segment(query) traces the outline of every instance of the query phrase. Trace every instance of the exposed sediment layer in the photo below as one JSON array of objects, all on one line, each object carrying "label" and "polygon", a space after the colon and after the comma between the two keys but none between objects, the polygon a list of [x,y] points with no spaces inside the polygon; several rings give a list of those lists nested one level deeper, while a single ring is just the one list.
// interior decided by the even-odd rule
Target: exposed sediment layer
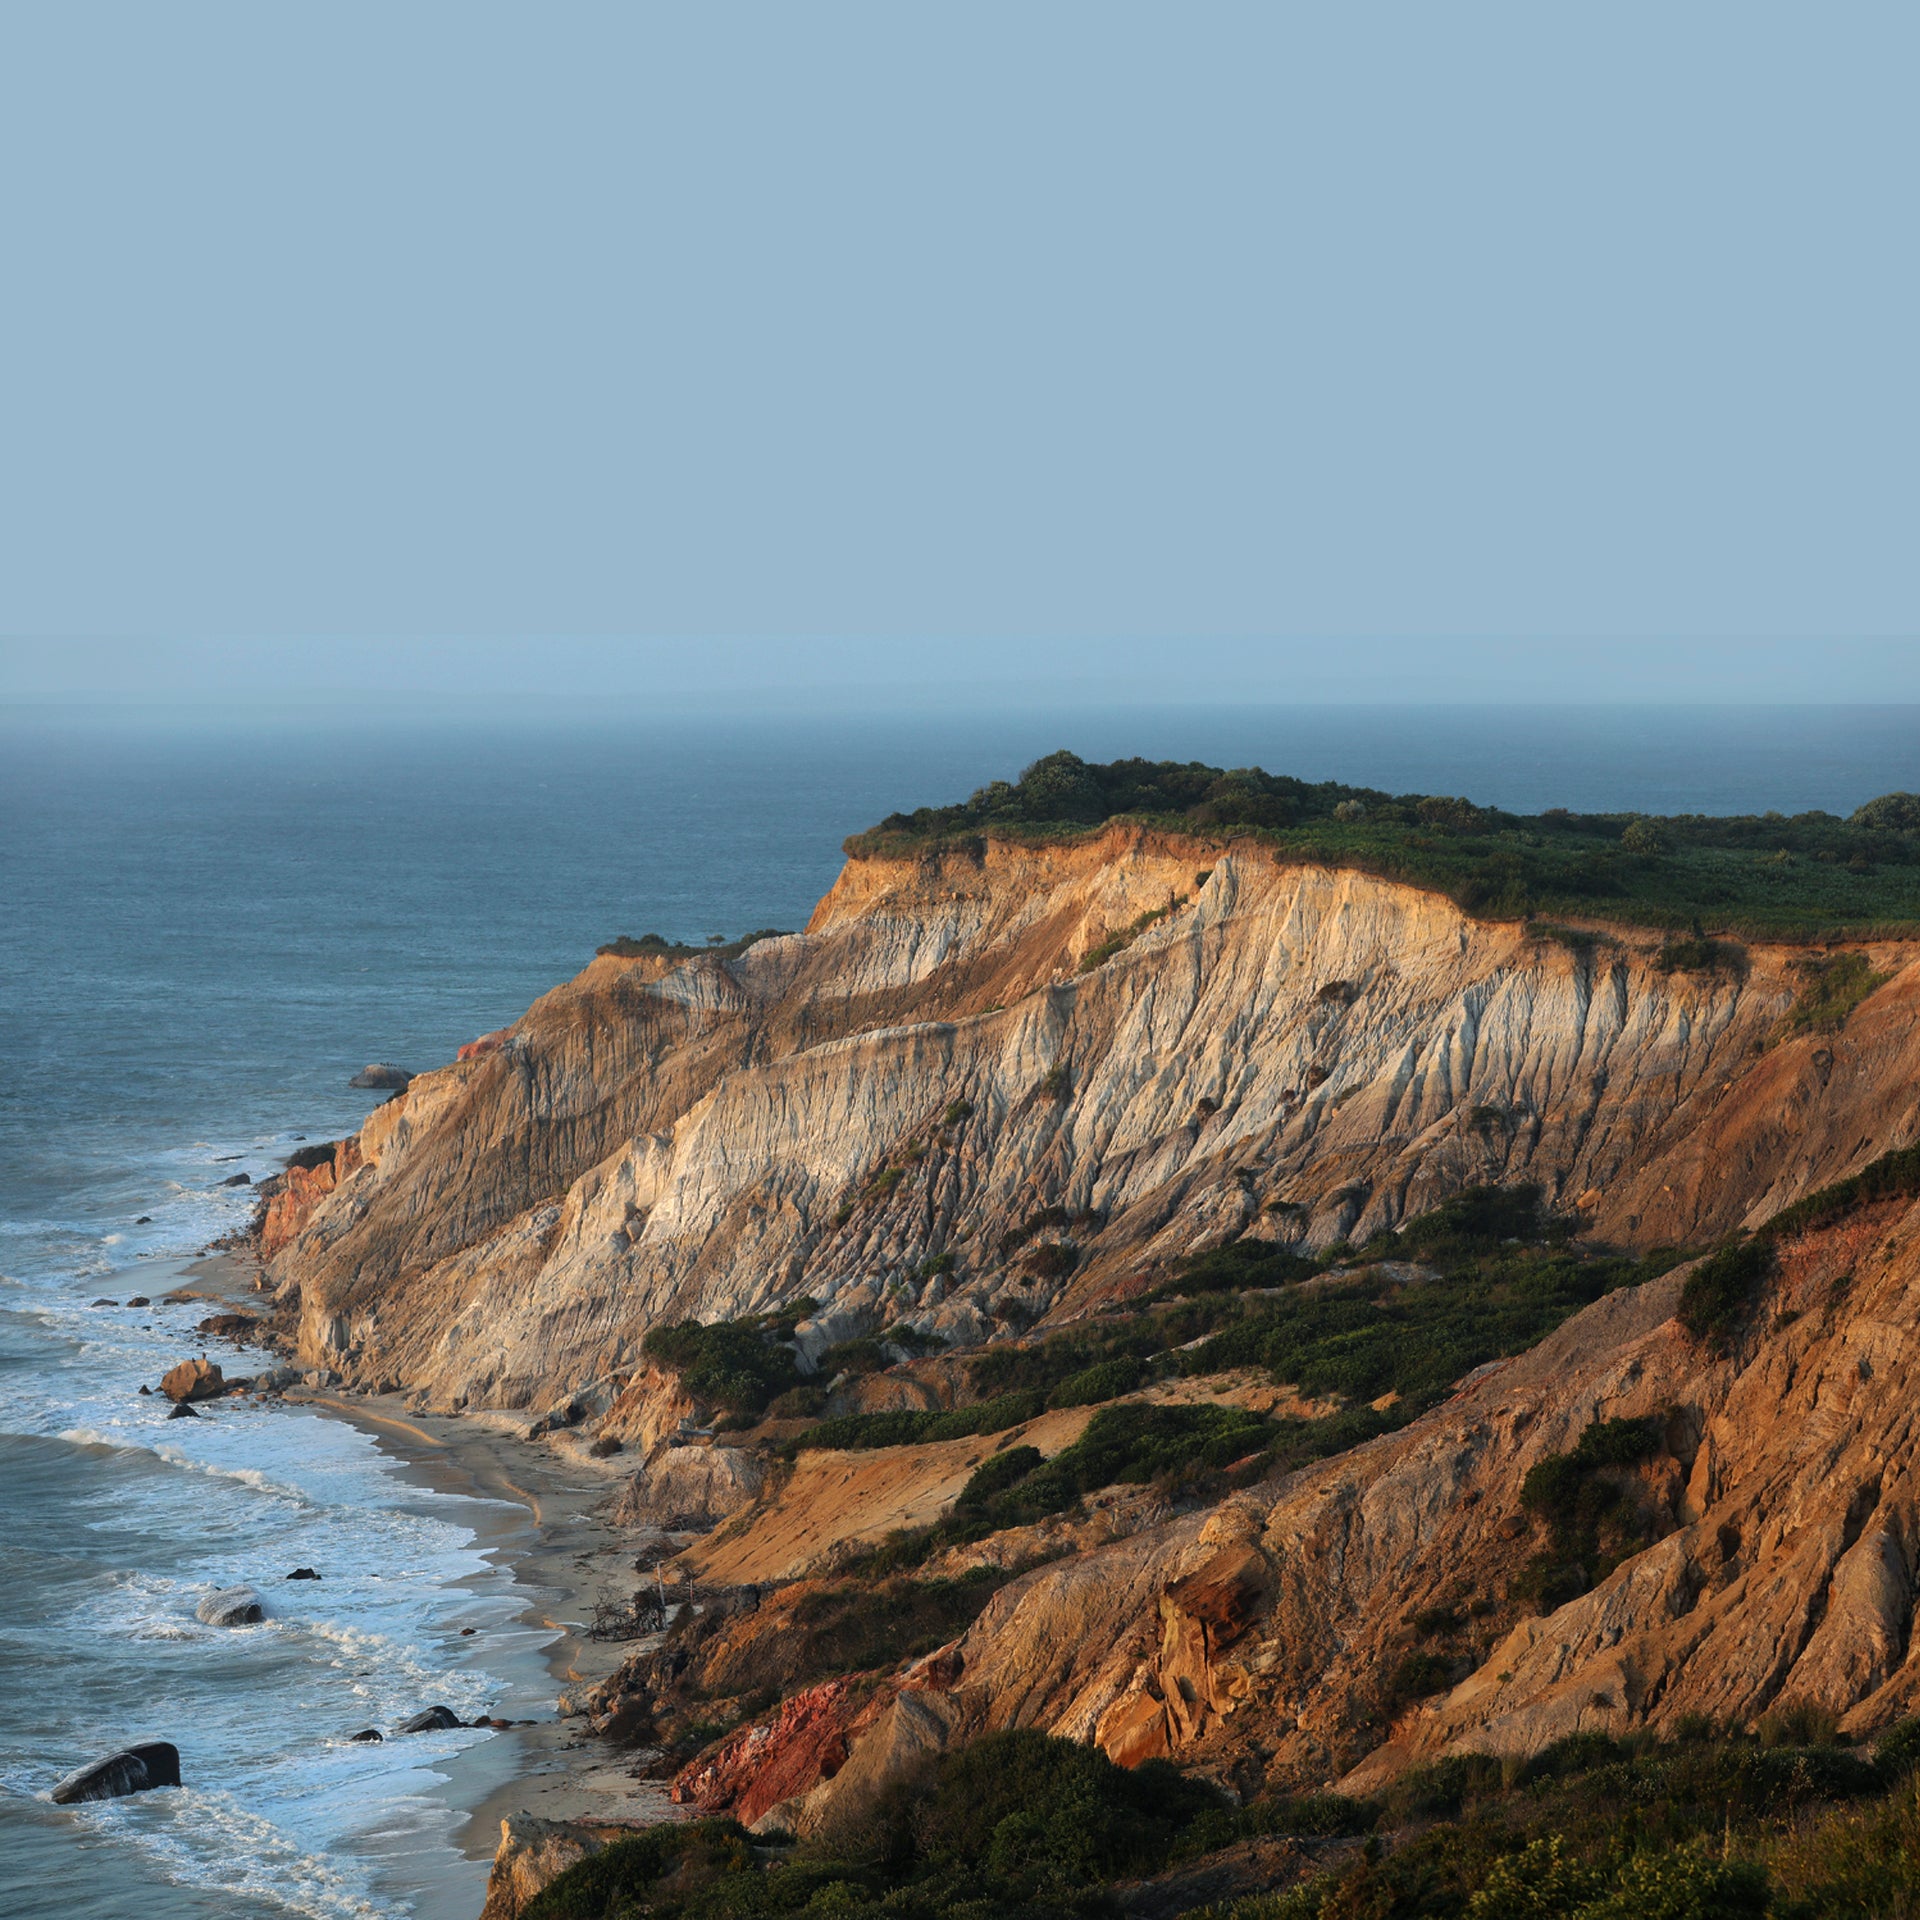
[{"label": "exposed sediment layer", "polygon": [[[1082,846],[851,864],[802,935],[766,941],[729,960],[601,959],[532,1007],[499,1048],[419,1078],[372,1116],[327,1190],[276,1213],[273,1276],[298,1304],[301,1357],[364,1381],[396,1379],[440,1402],[530,1405],[637,1363],[642,1334],[662,1319],[731,1317],[807,1293],[856,1331],[897,1321],[952,1343],[1123,1291],[1159,1261],[1249,1231],[1317,1247],[1392,1224],[1470,1182],[1533,1180],[1619,1243],[1698,1242],[1754,1219],[1915,1132],[1913,1006],[1920,979],[1904,949],[1874,950],[1878,967],[1898,973],[1839,1035],[1765,1044],[1796,992],[1793,950],[1750,949],[1737,972],[1662,972],[1644,934],[1572,948],[1513,925],[1476,923],[1440,897],[1369,878],[1118,830]],[[1090,972],[1075,968],[1106,934],[1169,906],[1168,915]],[[1072,1249],[1036,1263],[1034,1241]]]}]

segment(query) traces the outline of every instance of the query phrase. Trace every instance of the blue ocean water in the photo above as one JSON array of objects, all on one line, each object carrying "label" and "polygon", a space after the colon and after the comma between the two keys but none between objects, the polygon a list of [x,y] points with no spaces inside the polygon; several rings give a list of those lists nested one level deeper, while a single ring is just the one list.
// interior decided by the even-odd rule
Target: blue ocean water
[{"label": "blue ocean water", "polygon": [[[1920,713],[1913,709],[1143,708],[1098,710],[941,715],[607,714],[501,724],[430,716],[123,719],[0,714],[0,1590],[21,1598],[0,1628],[0,1911],[18,1915],[360,1915],[478,1911],[476,1870],[459,1863],[436,1765],[460,1745],[343,1749],[338,1737],[431,1691],[457,1707],[498,1701],[517,1681],[457,1631],[483,1617],[496,1650],[518,1603],[478,1548],[478,1516],[406,1486],[364,1438],[310,1414],[233,1412],[165,1428],[135,1388],[183,1351],[179,1320],[90,1300],[160,1292],[165,1273],[248,1210],[224,1178],[269,1172],[301,1137],[328,1138],[357,1124],[372,1100],[344,1083],[367,1060],[432,1066],[579,968],[603,939],[651,930],[686,939],[802,923],[838,869],[840,838],[897,808],[950,800],[1063,744],[1092,759],[1139,753],[1468,796],[1514,808],[1844,812],[1884,790],[1920,788]],[[180,1737],[193,1785],[184,1793],[69,1814],[35,1799],[63,1769],[133,1737]],[[193,1628],[191,1601],[209,1583],[276,1575],[323,1550],[338,1576],[245,1640]]]}]

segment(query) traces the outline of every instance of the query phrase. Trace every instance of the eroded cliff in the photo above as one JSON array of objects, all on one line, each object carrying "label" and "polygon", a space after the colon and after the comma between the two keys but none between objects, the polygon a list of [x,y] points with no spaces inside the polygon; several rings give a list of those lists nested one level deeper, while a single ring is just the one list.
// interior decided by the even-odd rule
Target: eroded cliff
[{"label": "eroded cliff", "polygon": [[1531,1180],[1619,1243],[1701,1242],[1761,1215],[1912,1133],[1911,954],[1891,945],[1871,955],[1894,978],[1837,1034],[1766,1044],[1796,996],[1798,950],[1747,947],[1705,972],[1662,967],[1653,936],[1475,922],[1441,897],[1365,877],[1118,828],[1074,847],[851,862],[802,935],[760,942],[732,960],[601,959],[531,1008],[497,1049],[423,1076],[374,1115],[270,1269],[298,1323],[301,1355],[364,1382],[397,1381],[442,1403],[532,1405],[633,1367],[646,1328],[667,1319],[735,1317],[805,1293],[840,1336],[892,1326],[963,1344],[1126,1292],[1177,1255],[1249,1232],[1314,1248],[1367,1235],[1472,1182]]}]

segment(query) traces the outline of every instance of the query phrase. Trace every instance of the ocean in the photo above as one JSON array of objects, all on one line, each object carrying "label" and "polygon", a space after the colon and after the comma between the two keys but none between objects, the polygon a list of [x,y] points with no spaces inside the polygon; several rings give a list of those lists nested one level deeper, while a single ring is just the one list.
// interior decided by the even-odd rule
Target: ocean
[{"label": "ocean", "polygon": [[[801,924],[838,869],[840,839],[897,808],[952,800],[1050,750],[1211,761],[1536,808],[1845,812],[1881,791],[1920,788],[1920,711],[1905,709],[1146,708],[931,715],[616,713],[497,722],[430,714],[125,716],[0,712],[0,1593],[0,1913],[60,1920],[292,1914],[470,1920],[486,1873],[459,1843],[483,1731],[356,1746],[346,1736],[433,1702],[519,1717],[552,1709],[539,1640],[497,1547],[511,1516],[415,1485],[363,1434],[307,1410],[259,1408],[170,1423],[138,1389],[191,1349],[195,1309],[125,1306],[135,1292],[158,1300],[191,1255],[250,1211],[234,1173],[263,1179],[297,1144],[350,1131],[375,1099],[345,1085],[366,1061],[432,1066],[581,967],[603,940],[651,931],[686,940]],[[182,1748],[184,1789],[70,1810],[43,1798],[62,1772],[123,1744],[161,1737]],[[217,1633],[192,1619],[200,1593],[244,1579],[262,1588],[274,1612],[264,1626]],[[322,1581],[287,1585],[293,1565],[319,1566]]]}]

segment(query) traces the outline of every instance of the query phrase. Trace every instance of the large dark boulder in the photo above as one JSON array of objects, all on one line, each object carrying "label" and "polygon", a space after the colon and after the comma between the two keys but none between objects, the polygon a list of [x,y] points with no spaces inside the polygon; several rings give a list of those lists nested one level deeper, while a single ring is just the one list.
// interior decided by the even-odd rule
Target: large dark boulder
[{"label": "large dark boulder", "polygon": [[178,1749],[171,1743],[155,1742],[129,1748],[70,1773],[53,1788],[51,1798],[55,1804],[69,1804],[121,1796],[162,1787],[179,1787],[181,1783]]},{"label": "large dark boulder", "polygon": [[195,1608],[196,1618],[204,1624],[220,1627],[233,1627],[258,1623],[265,1619],[264,1603],[258,1593],[246,1584],[216,1591],[202,1598]]},{"label": "large dark boulder", "polygon": [[349,1086],[355,1089],[404,1091],[413,1076],[406,1070],[392,1063],[376,1062],[367,1065],[348,1082]]},{"label": "large dark boulder", "polygon": [[397,1726],[394,1731],[399,1734],[462,1727],[465,1723],[445,1705],[434,1705],[412,1716]]},{"label": "large dark boulder", "polygon": [[259,1320],[257,1316],[239,1311],[225,1311],[208,1316],[197,1324],[195,1331],[200,1335],[243,1342],[258,1332]]}]

